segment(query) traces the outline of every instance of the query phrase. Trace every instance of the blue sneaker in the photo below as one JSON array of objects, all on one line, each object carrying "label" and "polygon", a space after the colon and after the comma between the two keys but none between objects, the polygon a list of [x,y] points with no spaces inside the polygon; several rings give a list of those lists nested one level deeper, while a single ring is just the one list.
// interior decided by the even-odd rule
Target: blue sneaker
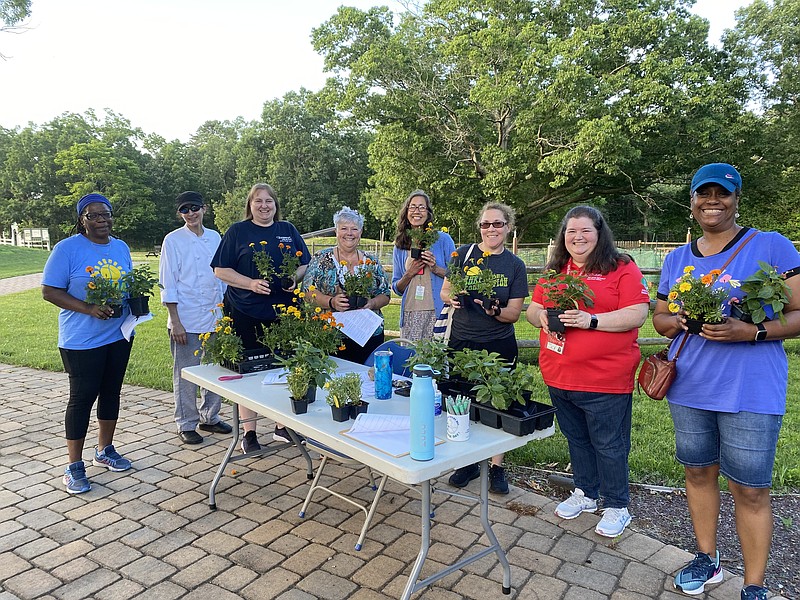
[{"label": "blue sneaker", "polygon": [[63,477],[63,481],[66,486],[68,493],[72,494],[76,494],[88,492],[91,488],[89,481],[86,475],[84,461],[77,461],[69,465],[66,469]]},{"label": "blue sneaker", "polygon": [[741,590],[741,600],[767,600],[767,596],[768,590],[764,587],[756,585],[749,585]]},{"label": "blue sneaker", "polygon": [[114,472],[119,472],[127,470],[131,468],[131,462],[127,459],[123,458],[115,449],[113,445],[107,445],[101,453],[96,446],[93,462],[95,466],[105,467]]},{"label": "blue sneaker", "polygon": [[717,550],[714,561],[708,554],[698,552],[693,560],[676,575],[673,584],[676,589],[688,595],[697,595],[703,593],[706,584],[714,584],[722,582],[723,578],[723,573],[720,564],[719,553]]}]

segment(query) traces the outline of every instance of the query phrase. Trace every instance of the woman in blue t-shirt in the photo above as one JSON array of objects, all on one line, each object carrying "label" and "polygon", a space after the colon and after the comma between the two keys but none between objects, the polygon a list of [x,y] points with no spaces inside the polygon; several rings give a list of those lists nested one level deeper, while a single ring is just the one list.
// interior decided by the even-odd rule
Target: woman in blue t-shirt
[{"label": "woman in blue t-shirt", "polygon": [[[272,187],[264,183],[257,183],[249,191],[246,204],[245,219],[232,225],[225,233],[211,263],[216,276],[228,285],[224,298],[224,312],[233,319],[233,327],[241,338],[245,349],[250,350],[263,346],[258,340],[265,328],[277,319],[275,306],[280,304],[291,305],[293,285],[288,289],[283,289],[277,274],[268,280],[262,278],[253,259],[255,250],[268,252],[275,270],[281,265],[284,257],[283,248],[288,247],[301,254],[299,258],[300,265],[294,275],[294,282],[301,281],[311,257],[306,244],[293,224],[281,220],[279,201]],[[261,449],[256,437],[255,412],[240,406],[241,416],[247,421],[242,425],[245,432],[242,446],[243,452],[252,452]],[[290,442],[291,438],[283,427],[277,424],[272,437],[277,441]]]},{"label": "woman in blue t-shirt", "polygon": [[[89,492],[90,486],[82,456],[92,407],[97,400],[98,440],[92,464],[117,471],[130,469],[131,463],[114,449],[113,439],[119,412],[121,387],[131,351],[132,342],[125,339],[120,328],[123,319],[112,317],[114,310],[106,304],[93,304],[86,302],[87,288],[93,273],[101,275],[118,287],[120,278],[132,268],[130,250],[124,242],[111,236],[113,213],[110,201],[100,194],[92,193],[81,198],[77,204],[76,234],[56,244],[44,268],[42,291],[44,299],[59,307],[59,348],[65,370],[69,376],[70,392],[65,415],[65,427],[69,461],[63,479],[69,494]],[[129,315],[128,307],[123,307],[122,317]]]}]

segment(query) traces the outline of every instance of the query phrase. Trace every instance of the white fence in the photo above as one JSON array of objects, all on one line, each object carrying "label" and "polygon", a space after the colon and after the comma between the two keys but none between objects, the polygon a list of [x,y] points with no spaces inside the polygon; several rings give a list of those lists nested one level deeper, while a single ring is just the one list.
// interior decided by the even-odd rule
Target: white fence
[{"label": "white fence", "polygon": [[47,228],[19,228],[15,222],[11,227],[11,232],[3,231],[0,232],[0,245],[9,245],[30,248],[37,248],[51,250],[49,231]]}]

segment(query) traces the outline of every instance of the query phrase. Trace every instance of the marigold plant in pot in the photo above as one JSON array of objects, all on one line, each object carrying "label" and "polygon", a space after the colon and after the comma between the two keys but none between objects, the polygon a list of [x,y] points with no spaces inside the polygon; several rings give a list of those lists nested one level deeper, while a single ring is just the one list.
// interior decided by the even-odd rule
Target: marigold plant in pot
[{"label": "marigold plant in pot", "polygon": [[201,349],[195,352],[201,354],[201,364],[213,363],[231,367],[244,357],[244,347],[241,339],[233,328],[233,319],[228,316],[221,316],[216,322],[214,332],[207,332],[198,335],[201,342]]},{"label": "marigold plant in pot", "polygon": [[[377,266],[375,262],[368,258],[360,261],[355,265],[352,273],[347,271],[343,274],[341,287],[349,302],[350,310],[354,309],[363,308],[372,296],[372,291],[375,289],[377,276],[376,277]],[[348,265],[344,260],[342,266]]]},{"label": "marigold plant in pot", "polygon": [[[411,247],[410,252],[412,259],[420,258],[422,250],[429,248],[438,240],[440,234],[438,230],[434,229],[431,221],[425,227],[416,227],[405,230],[411,240]],[[447,229],[443,228],[444,232]]]},{"label": "marigold plant in pot", "polygon": [[565,310],[591,308],[594,304],[594,293],[589,286],[584,277],[567,272],[560,272],[549,269],[537,283],[542,288],[544,305],[548,313],[548,328],[554,332],[563,332],[567,329],[558,317]]},{"label": "marigold plant in pot", "polygon": [[696,268],[690,265],[685,267],[681,276],[672,286],[668,295],[668,310],[672,313],[677,313],[682,310],[685,314],[687,327],[690,333],[699,334],[704,323],[713,324],[720,323],[724,321],[723,304],[728,297],[728,287],[738,287],[740,283],[718,269],[711,270],[708,274],[692,275]]},{"label": "marigold plant in pot", "polygon": [[295,284],[295,275],[300,264],[300,260],[303,254],[302,250],[297,250],[293,251],[290,245],[280,242],[278,246],[282,254],[282,260],[277,270],[277,274],[280,279],[281,289],[288,290],[292,289]]},{"label": "marigold plant in pot", "polygon": [[86,267],[86,272],[90,274],[90,279],[86,286],[86,295],[85,302],[97,305],[105,305],[114,309],[113,318],[121,317],[122,312],[123,290],[119,282],[115,282],[111,278],[104,276],[103,271],[94,269],[92,266]]}]

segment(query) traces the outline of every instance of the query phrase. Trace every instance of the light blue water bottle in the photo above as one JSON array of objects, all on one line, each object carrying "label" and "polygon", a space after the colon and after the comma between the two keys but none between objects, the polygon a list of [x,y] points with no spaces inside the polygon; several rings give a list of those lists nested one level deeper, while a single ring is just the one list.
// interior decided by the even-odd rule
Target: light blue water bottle
[{"label": "light blue water bottle", "polygon": [[431,366],[423,364],[413,366],[413,376],[410,397],[410,455],[412,459],[423,461],[433,459],[435,442],[434,431],[434,399],[433,372]]}]

